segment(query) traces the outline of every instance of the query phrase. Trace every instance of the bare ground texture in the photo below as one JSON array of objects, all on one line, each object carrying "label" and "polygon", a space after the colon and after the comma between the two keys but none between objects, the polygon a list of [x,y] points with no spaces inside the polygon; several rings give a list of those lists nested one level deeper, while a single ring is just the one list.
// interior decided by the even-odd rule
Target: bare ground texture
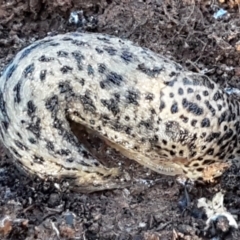
[{"label": "bare ground texture", "polygon": [[[210,199],[219,191],[224,192],[224,205],[230,212],[240,218],[240,168],[234,165],[221,177],[217,183],[192,187],[188,189],[190,199],[185,198],[183,187],[177,183],[175,178],[158,175],[121,156],[116,152],[107,147],[94,136],[88,135],[83,131],[84,142],[90,148],[95,149],[97,155],[101,158],[121,163],[123,167],[129,169],[129,179],[137,179],[139,184],[131,185],[125,188],[88,194],[83,194],[71,192],[66,184],[59,184],[25,176],[16,169],[6,152],[1,146],[0,171],[0,239],[40,239],[82,239],[93,240],[97,239],[146,240],[184,239],[188,240],[211,239],[240,239],[240,231],[232,228],[227,224],[214,223],[206,230],[206,217],[203,210],[197,208],[197,200],[203,196]],[[0,66],[2,70],[18,51],[32,42],[49,34],[54,34],[72,31],[84,31],[105,33],[129,39],[156,52],[163,54],[180,63],[190,70],[196,72],[204,72],[220,85],[240,88],[240,39],[239,0],[224,1],[186,0],[181,1],[173,0],[68,0],[0,0]],[[213,14],[223,7],[228,12],[220,19],[214,19]],[[74,14],[78,15],[79,21],[74,23]],[[72,13],[72,23],[69,23],[69,18]]]}]

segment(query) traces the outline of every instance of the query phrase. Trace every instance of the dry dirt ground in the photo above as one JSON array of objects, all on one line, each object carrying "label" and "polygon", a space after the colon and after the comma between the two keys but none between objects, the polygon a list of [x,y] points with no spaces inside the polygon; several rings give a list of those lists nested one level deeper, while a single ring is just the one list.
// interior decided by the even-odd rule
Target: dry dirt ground
[{"label": "dry dirt ground", "polygon": [[[11,162],[10,158],[1,147],[0,177],[0,239],[112,239],[133,240],[184,239],[194,240],[201,239],[240,239],[240,231],[230,228],[228,224],[213,223],[209,229],[205,228],[206,217],[203,211],[198,209],[196,203],[199,198],[203,196],[211,199],[214,194],[220,190],[224,192],[224,204],[230,213],[240,217],[240,168],[234,165],[223,175],[215,185],[196,186],[188,189],[190,201],[184,197],[184,189],[176,182],[174,178],[158,175],[122,157],[117,153],[105,147],[99,154],[110,161],[121,161],[123,166],[129,170],[129,178],[137,180],[138,184],[131,185],[125,188],[88,194],[72,193],[63,183],[59,189],[57,184],[21,175]],[[47,35],[72,31],[85,31],[106,33],[129,39],[143,46],[165,55],[184,65],[187,69],[197,72],[203,71],[221,86],[232,86],[240,88],[240,28],[238,0],[223,1],[187,0],[180,1],[174,0],[68,0],[0,0],[0,65],[1,69],[11,60],[17,51],[35,40]],[[228,11],[223,18],[217,20],[212,16],[221,7]],[[97,140],[93,136],[87,137],[87,144],[91,147],[96,149]],[[69,23],[70,13],[79,15],[79,23]]]}]

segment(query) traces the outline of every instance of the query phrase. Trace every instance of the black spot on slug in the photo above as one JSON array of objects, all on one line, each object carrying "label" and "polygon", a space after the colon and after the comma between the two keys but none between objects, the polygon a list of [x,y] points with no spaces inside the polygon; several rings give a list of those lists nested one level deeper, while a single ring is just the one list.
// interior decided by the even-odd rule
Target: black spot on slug
[{"label": "black spot on slug", "polygon": [[111,46],[107,46],[102,48],[110,55],[111,56],[117,55],[116,54],[117,50],[113,47]]},{"label": "black spot on slug", "polygon": [[221,111],[222,109],[222,105],[218,104],[217,103],[218,110]]},{"label": "black spot on slug", "polygon": [[183,115],[182,116],[181,114],[180,119],[182,119],[183,122],[186,123],[188,122],[188,117],[187,117]]},{"label": "black spot on slug", "polygon": [[197,153],[198,152],[194,151],[192,153],[191,151],[190,158],[191,158],[195,157]]},{"label": "black spot on slug", "polygon": [[139,96],[137,92],[129,90],[128,90],[125,96],[126,98],[127,103],[137,105],[139,105],[138,100],[139,100]]},{"label": "black spot on slug", "polygon": [[222,115],[218,118],[218,122],[219,126],[222,122],[226,121],[227,117],[227,111],[225,111],[220,114]]},{"label": "black spot on slug", "polygon": [[32,74],[35,68],[34,63],[33,63],[29,65],[24,69],[23,74],[25,78]]},{"label": "black spot on slug", "polygon": [[156,67],[156,66],[152,68],[150,68],[146,66],[145,65],[143,62],[142,64],[138,64],[137,70],[138,70],[151,77],[153,77],[153,78],[158,76],[161,72],[162,70],[163,72],[163,67],[159,68],[161,67]]},{"label": "black spot on slug", "polygon": [[170,154],[171,156],[175,156],[176,154],[176,152],[172,150],[170,150]]},{"label": "black spot on slug", "polygon": [[34,159],[33,160],[34,163],[39,164],[43,164],[44,162],[44,161],[43,157],[35,155],[33,155]]},{"label": "black spot on slug", "polygon": [[18,139],[22,139],[22,135],[18,132],[17,131],[17,136],[20,138]]},{"label": "black spot on slug", "polygon": [[177,73],[173,71],[168,75],[171,77],[173,77],[177,75]]},{"label": "black spot on slug", "polygon": [[90,121],[89,119],[89,123],[92,125],[95,125],[95,120],[91,119]]},{"label": "black spot on slug", "polygon": [[210,120],[208,118],[204,118],[201,123],[201,127],[209,127],[210,125]]},{"label": "black spot on slug", "polygon": [[178,94],[181,95],[185,94],[184,93],[183,89],[180,87],[178,90]]},{"label": "black spot on slug", "polygon": [[183,77],[183,84],[186,85],[193,85],[192,81],[189,79],[185,77],[184,79]]},{"label": "black spot on slug", "polygon": [[120,94],[118,93],[114,93],[114,97],[119,103],[120,101]]},{"label": "black spot on slug", "polygon": [[104,81],[100,81],[100,86],[103,90],[104,89],[107,87],[112,87],[116,85],[116,86],[120,86],[123,81],[123,77],[115,72],[111,72],[106,75],[106,79]]},{"label": "black spot on slug", "polygon": [[192,119],[194,120],[191,121],[191,124],[194,128],[196,126],[197,120]]},{"label": "black spot on slug", "polygon": [[129,116],[125,116],[125,120],[128,121],[130,120],[130,117]]},{"label": "black spot on slug", "polygon": [[162,111],[166,106],[165,102],[162,100],[161,99],[159,110]]},{"label": "black spot on slug", "polygon": [[132,128],[127,126],[125,128],[125,133],[129,135],[131,134]]},{"label": "black spot on slug", "polygon": [[213,116],[214,116],[216,112],[214,108],[212,106],[209,101],[206,101],[204,102],[208,109],[211,111],[212,115]]},{"label": "black spot on slug", "polygon": [[187,88],[187,93],[193,93],[194,92],[192,88],[188,87],[190,88]]},{"label": "black spot on slug", "polygon": [[62,156],[68,156],[71,152],[67,149],[61,149],[57,151],[56,150],[56,154],[58,154]]},{"label": "black spot on slug", "polygon": [[74,163],[74,158],[70,158],[72,157],[68,158],[67,157],[66,162],[72,163],[73,161]]},{"label": "black spot on slug", "polygon": [[209,92],[205,90],[204,92],[203,90],[203,95],[206,96],[210,95],[209,94]]},{"label": "black spot on slug", "polygon": [[198,81],[202,84],[204,84],[202,85],[212,90],[213,88],[214,90],[214,83],[209,80],[207,76],[201,75],[203,76],[199,76],[200,79]]},{"label": "black spot on slug", "polygon": [[180,150],[179,153],[180,156],[183,156],[183,152],[184,154],[183,150]]},{"label": "black spot on slug", "polygon": [[[11,146],[10,149],[14,154],[16,157],[21,158],[22,158],[22,157],[15,148]],[[21,164],[21,162],[18,162],[18,164]]]},{"label": "black spot on slug", "polygon": [[[207,132],[203,132],[200,136],[201,138],[205,138],[207,134],[205,133]],[[206,149],[206,146],[205,147]]]},{"label": "black spot on slug", "polygon": [[[182,71],[183,68],[182,67],[180,64],[174,63],[174,68],[175,66],[176,71]],[[168,62],[165,58],[164,61],[165,62],[169,63],[169,59]]]},{"label": "black spot on slug", "polygon": [[149,130],[153,130],[153,122],[150,120],[142,121],[144,120],[140,121],[140,124],[139,122],[138,127],[143,126],[147,129]]},{"label": "black spot on slug", "polygon": [[100,64],[98,64],[98,72],[103,74],[104,72],[105,74],[106,69],[106,65],[102,63]]},{"label": "black spot on slug", "polygon": [[90,45],[86,42],[78,40],[73,40],[70,42],[74,45],[79,46],[88,46]]},{"label": "black spot on slug", "polygon": [[15,97],[14,95],[14,102],[16,103],[20,103],[21,99],[21,94],[20,96],[22,82],[21,79],[14,87],[13,89]]},{"label": "black spot on slug", "polygon": [[40,62],[49,62],[53,60],[55,59],[51,57],[45,57],[47,56],[43,55],[38,59]]},{"label": "black spot on slug", "polygon": [[97,39],[106,43],[109,43],[111,41],[106,37],[99,37],[98,35]]},{"label": "black spot on slug", "polygon": [[200,86],[204,86],[210,89],[214,89],[214,84],[211,82],[210,81],[206,76],[201,76],[193,74],[191,77],[190,75],[191,79],[185,78],[187,77],[183,78],[183,84],[186,85]]},{"label": "black spot on slug", "polygon": [[106,81],[110,82],[118,86],[120,86],[120,85],[123,81],[123,77],[115,72],[109,72],[111,73],[107,74],[106,79]]},{"label": "black spot on slug", "polygon": [[75,40],[70,37],[66,36],[61,39],[64,41],[72,41]]},{"label": "black spot on slug", "polygon": [[217,101],[221,99],[221,95],[219,91],[218,91],[214,94],[213,99],[215,101]]},{"label": "black spot on slug", "polygon": [[121,55],[120,57],[127,63],[131,62],[133,57],[132,53],[126,50],[124,50]]},{"label": "black spot on slug", "polygon": [[151,93],[147,93],[145,97],[146,100],[152,101],[154,99],[154,95]]},{"label": "black spot on slug", "polygon": [[7,130],[9,122],[10,121],[7,113],[6,107],[6,103],[3,97],[3,94],[1,90],[0,91],[0,109],[3,116],[4,117],[4,121],[3,122],[6,127],[5,130]]},{"label": "black spot on slug", "polygon": [[84,86],[85,84],[85,80],[86,79],[82,78],[78,80],[80,81],[78,82],[82,85],[80,86]]},{"label": "black spot on slug", "polygon": [[173,114],[178,112],[178,104],[176,102],[172,104],[174,105],[171,106],[171,113],[173,113]]},{"label": "black spot on slug", "polygon": [[189,101],[185,98],[183,98],[182,103],[183,107],[189,112],[193,113],[194,115],[198,115],[198,116],[203,114],[203,109],[200,107],[195,103]]},{"label": "black spot on slug", "polygon": [[219,138],[221,134],[220,132],[213,132],[211,133],[207,136],[207,137],[205,141],[208,142],[210,142],[214,140],[215,139]]},{"label": "black spot on slug", "polygon": [[[233,136],[233,131],[234,130],[230,129],[226,132],[225,132],[223,136],[218,140],[217,144],[219,145],[223,144],[223,142],[227,140]],[[227,145],[230,143],[228,142],[225,144]],[[221,146],[223,150],[225,147]]]},{"label": "black spot on slug", "polygon": [[83,54],[79,51],[75,51],[71,53],[73,54],[72,55],[77,62],[78,64],[82,64],[82,60],[86,59],[85,58]]},{"label": "black spot on slug", "polygon": [[61,66],[60,71],[64,74],[65,74],[72,71],[74,69],[71,67],[66,65],[62,67]]},{"label": "black spot on slug", "polygon": [[5,131],[7,130],[9,126],[9,122],[7,121],[2,121],[1,124],[2,122],[2,126]]},{"label": "black spot on slug", "polygon": [[177,79],[176,78],[170,81],[166,81],[163,83],[167,86],[173,87],[175,83],[176,81],[177,83]]},{"label": "black spot on slug", "polygon": [[32,120],[32,122],[28,124],[29,125],[25,128],[34,134],[37,138],[39,138],[41,133],[41,128],[40,123],[41,125],[41,119],[36,117],[35,116]]},{"label": "black spot on slug", "polygon": [[27,147],[19,141],[18,140],[14,140],[15,145],[22,150],[28,150],[28,147]]},{"label": "black spot on slug", "polygon": [[167,145],[167,141],[164,139],[163,138],[162,143],[165,145]]},{"label": "black spot on slug", "polygon": [[198,100],[201,101],[201,97],[198,93],[196,96],[197,101]]},{"label": "black spot on slug", "polygon": [[50,99],[47,99],[45,104],[46,108],[47,109],[51,111],[51,112],[55,110],[56,110],[56,109],[58,105],[58,97],[57,95],[53,95],[55,96],[48,98]]},{"label": "black spot on slug", "polygon": [[33,138],[29,138],[28,140],[31,144],[35,144],[36,142],[37,141]]},{"label": "black spot on slug", "polygon": [[80,161],[80,164],[87,167],[91,167],[91,165],[84,161]]},{"label": "black spot on slug", "polygon": [[88,64],[87,69],[88,75],[91,76],[89,75],[94,75],[94,70],[92,66],[93,65]]},{"label": "black spot on slug", "polygon": [[96,106],[95,108],[94,102],[91,98],[86,92],[84,95],[80,95],[80,100],[84,108],[84,110],[89,111],[93,113],[96,111]]},{"label": "black spot on slug", "polygon": [[58,51],[57,54],[58,57],[68,57],[68,52],[61,50],[62,51]]},{"label": "black spot on slug", "polygon": [[40,74],[39,76],[41,81],[43,81],[47,78],[46,77],[47,70],[42,70],[41,69]]},{"label": "black spot on slug", "polygon": [[118,104],[118,102],[114,99],[112,98],[108,100],[106,99],[101,99],[101,103],[106,107],[107,107],[108,110],[112,112],[114,116],[118,114],[120,111]]},{"label": "black spot on slug", "polygon": [[72,90],[72,88],[69,82],[65,81],[61,82],[60,81],[58,85],[60,92],[61,93],[71,92]]},{"label": "black spot on slug", "polygon": [[95,49],[98,54],[102,54],[103,52],[103,50],[97,47]]},{"label": "black spot on slug", "polygon": [[31,100],[27,102],[27,110],[28,116],[32,116],[33,112],[34,114],[36,110],[36,107],[34,103],[33,104],[33,100],[32,102]]},{"label": "black spot on slug", "polygon": [[52,47],[58,46],[61,44],[57,42],[52,42],[48,45],[50,46],[54,46]]},{"label": "black spot on slug", "polygon": [[53,142],[52,142],[48,140],[46,140],[46,147],[48,151],[53,152],[54,150],[54,146]]}]

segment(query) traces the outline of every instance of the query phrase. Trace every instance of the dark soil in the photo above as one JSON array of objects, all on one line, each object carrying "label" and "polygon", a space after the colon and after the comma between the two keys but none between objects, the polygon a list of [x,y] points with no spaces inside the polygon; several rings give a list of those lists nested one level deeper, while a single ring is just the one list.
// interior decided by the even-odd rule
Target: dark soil
[{"label": "dark soil", "polygon": [[[117,153],[106,148],[99,154],[110,161],[120,162],[124,168],[129,170],[129,178],[137,180],[138,184],[131,185],[126,188],[89,194],[72,193],[64,184],[57,184],[21,175],[12,163],[10,158],[1,147],[0,174],[0,239],[7,239],[112,239],[133,240],[184,239],[194,240],[201,239],[240,239],[240,231],[231,228],[227,231],[213,224],[210,229],[205,229],[206,216],[202,210],[196,208],[197,199],[204,197],[211,199],[216,192],[222,191],[225,193],[224,204],[230,213],[240,216],[240,168],[234,164],[215,184],[196,186],[188,189],[191,202],[186,201],[183,187],[176,183],[175,178],[158,175],[124,158]],[[105,33],[129,39],[177,61],[192,71],[205,73],[215,81],[224,87],[229,86],[240,88],[240,28],[238,0],[227,1],[221,5],[217,1],[191,0],[176,1],[172,0],[102,0],[98,1],[90,0],[4,0],[0,0],[0,64],[1,69],[11,60],[18,51],[32,42],[47,35],[72,31],[85,31]],[[221,19],[217,20],[212,16],[221,7],[229,12]],[[70,14],[77,10],[80,21],[76,24],[69,22]],[[91,135],[88,142],[94,150],[98,142]]]}]

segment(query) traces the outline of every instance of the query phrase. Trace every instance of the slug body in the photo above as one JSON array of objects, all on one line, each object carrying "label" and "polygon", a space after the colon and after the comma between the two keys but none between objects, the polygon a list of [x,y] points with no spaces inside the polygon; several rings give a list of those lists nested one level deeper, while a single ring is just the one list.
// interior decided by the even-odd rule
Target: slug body
[{"label": "slug body", "polygon": [[237,157],[239,150],[239,134],[240,130],[239,113],[240,109],[237,101],[205,76],[186,71],[181,66],[170,60],[147,49],[136,46],[129,41],[101,34],[71,33],[45,38],[35,42],[18,53],[14,59],[4,71],[0,80],[0,134],[2,141],[15,158],[16,164],[29,173],[36,174],[42,178],[48,177],[73,179],[76,186],[83,190],[95,190],[115,187],[113,179],[120,173],[117,168],[108,168],[99,163],[79,142],[77,138],[71,130],[69,120],[78,123],[95,132],[124,155],[159,173],[171,175],[183,175],[194,180],[211,180],[220,175],[227,166],[230,160]]}]

